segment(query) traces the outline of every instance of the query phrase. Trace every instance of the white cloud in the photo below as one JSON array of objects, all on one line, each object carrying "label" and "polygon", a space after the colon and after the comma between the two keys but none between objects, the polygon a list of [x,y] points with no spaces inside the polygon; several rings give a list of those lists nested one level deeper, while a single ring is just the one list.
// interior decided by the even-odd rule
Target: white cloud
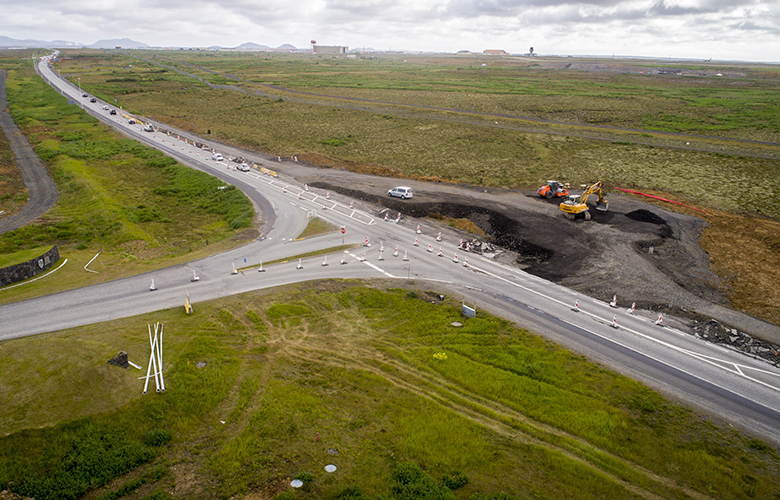
[{"label": "white cloud", "polygon": [[579,0],[299,0],[244,0],[226,1],[204,0],[122,0],[92,0],[76,3],[59,0],[0,0],[5,22],[0,35],[21,39],[66,40],[87,44],[106,38],[130,38],[155,46],[235,46],[248,41],[273,46],[289,43],[306,48],[312,38],[322,44],[383,49],[438,51],[501,49],[516,53],[526,52],[531,45],[541,54],[608,54],[778,61],[776,46],[780,46],[780,0]]}]

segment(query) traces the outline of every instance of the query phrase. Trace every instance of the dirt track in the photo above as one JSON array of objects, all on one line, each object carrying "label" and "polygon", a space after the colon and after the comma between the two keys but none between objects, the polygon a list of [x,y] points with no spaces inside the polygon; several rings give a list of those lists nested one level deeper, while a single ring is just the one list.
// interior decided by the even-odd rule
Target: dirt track
[{"label": "dirt track", "polygon": [[57,200],[58,192],[55,184],[49,175],[45,167],[14,122],[7,109],[5,85],[5,71],[0,69],[0,126],[8,139],[15,156],[16,163],[21,171],[23,180],[28,192],[28,201],[19,212],[6,217],[0,218],[0,234],[20,227],[36,219],[53,207]]}]

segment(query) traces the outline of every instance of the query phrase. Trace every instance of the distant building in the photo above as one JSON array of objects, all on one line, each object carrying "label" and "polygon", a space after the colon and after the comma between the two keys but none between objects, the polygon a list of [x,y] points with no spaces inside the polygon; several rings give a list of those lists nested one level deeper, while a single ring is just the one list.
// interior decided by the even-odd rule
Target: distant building
[{"label": "distant building", "polygon": [[483,51],[483,54],[488,55],[508,55],[508,53],[502,49],[495,50],[493,49],[487,49]]},{"label": "distant building", "polygon": [[345,46],[333,46],[313,45],[313,50],[315,54],[346,54],[349,48]]}]

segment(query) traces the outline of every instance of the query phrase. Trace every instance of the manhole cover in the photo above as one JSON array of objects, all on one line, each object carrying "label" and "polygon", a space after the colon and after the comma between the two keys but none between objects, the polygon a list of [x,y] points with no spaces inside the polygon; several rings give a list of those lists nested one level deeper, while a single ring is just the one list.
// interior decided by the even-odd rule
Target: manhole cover
[{"label": "manhole cover", "polygon": [[298,479],[295,479],[290,482],[291,486],[295,488],[300,488],[303,484],[303,482],[302,481]]},{"label": "manhole cover", "polygon": [[330,455],[338,455],[338,450],[334,448],[331,448],[327,450],[327,453]]},{"label": "manhole cover", "polygon": [[456,327],[461,327],[462,325],[462,323],[457,321],[453,321],[451,324],[451,326]]},{"label": "manhole cover", "polygon": [[325,471],[329,473],[335,472],[337,469],[337,467],[335,465],[331,464],[325,466]]}]

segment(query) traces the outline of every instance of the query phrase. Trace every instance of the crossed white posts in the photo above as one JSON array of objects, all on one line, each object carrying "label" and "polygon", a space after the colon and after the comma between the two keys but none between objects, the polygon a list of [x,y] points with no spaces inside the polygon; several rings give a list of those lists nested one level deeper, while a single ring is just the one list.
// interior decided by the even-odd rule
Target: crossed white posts
[{"label": "crossed white posts", "polygon": [[[165,391],[165,386],[163,374],[163,350],[162,343],[164,326],[159,323],[155,323],[154,334],[152,334],[151,325],[148,325],[151,351],[149,363],[146,376],[141,378],[145,378],[144,387],[142,394],[146,394],[148,388],[149,378],[154,377],[156,386],[156,392],[160,393]],[[159,339],[158,337],[159,330]]]}]

